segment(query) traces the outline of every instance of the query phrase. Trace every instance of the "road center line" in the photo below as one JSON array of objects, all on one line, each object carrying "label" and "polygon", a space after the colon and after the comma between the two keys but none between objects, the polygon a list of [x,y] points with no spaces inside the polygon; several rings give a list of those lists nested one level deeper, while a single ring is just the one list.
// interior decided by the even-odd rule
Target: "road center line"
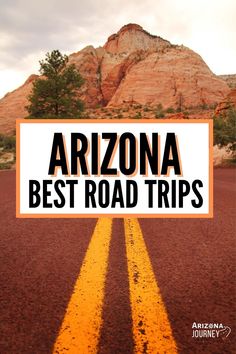
[{"label": "road center line", "polygon": [[57,339],[55,344],[53,353],[68,353],[73,354],[84,353],[88,354],[97,352],[97,349],[102,321],[102,310],[104,295],[104,287],[107,270],[109,249],[112,231],[112,218],[100,218],[97,223],[84,259],[79,276],[75,284],[74,290],[70,299],[62,325]]},{"label": "road center line", "polygon": [[137,219],[124,219],[125,234],[128,269],[131,307],[132,311],[133,330],[133,334],[135,346],[135,353],[157,353],[161,354],[168,353],[174,354],[178,352],[176,344],[172,334],[170,323],[168,317],[152,267],[150,259],[148,254],[139,223]]}]

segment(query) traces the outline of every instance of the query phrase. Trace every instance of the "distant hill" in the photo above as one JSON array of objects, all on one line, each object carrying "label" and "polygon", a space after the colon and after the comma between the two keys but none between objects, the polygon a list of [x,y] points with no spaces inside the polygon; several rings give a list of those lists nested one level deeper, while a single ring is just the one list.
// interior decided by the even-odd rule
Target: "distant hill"
[{"label": "distant hill", "polygon": [[218,75],[219,78],[224,80],[228,85],[231,88],[236,88],[236,74],[233,74],[229,75]]}]

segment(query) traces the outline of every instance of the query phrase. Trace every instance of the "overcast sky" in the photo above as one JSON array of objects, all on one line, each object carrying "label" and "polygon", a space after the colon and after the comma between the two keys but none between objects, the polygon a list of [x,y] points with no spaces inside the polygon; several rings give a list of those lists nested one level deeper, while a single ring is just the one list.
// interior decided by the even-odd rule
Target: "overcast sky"
[{"label": "overcast sky", "polygon": [[200,54],[214,73],[219,74],[236,74],[236,0],[98,0],[0,0],[0,97],[22,84],[31,73],[38,73],[39,66],[38,61],[43,58],[46,52],[54,49],[58,49],[68,54],[75,52],[90,44],[96,47],[105,43],[108,36],[116,32],[124,25],[128,23],[137,23],[149,32],[167,39],[175,44],[184,44]]}]

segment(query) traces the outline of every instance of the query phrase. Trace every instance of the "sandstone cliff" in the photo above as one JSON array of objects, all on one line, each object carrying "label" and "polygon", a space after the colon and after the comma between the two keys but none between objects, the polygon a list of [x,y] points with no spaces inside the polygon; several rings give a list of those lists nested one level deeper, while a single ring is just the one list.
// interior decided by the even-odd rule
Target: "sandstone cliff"
[{"label": "sandstone cliff", "polygon": [[225,115],[230,108],[232,108],[236,109],[236,89],[232,89],[227,95],[217,106],[215,111],[216,115]]},{"label": "sandstone cliff", "polygon": [[26,81],[23,85],[18,88],[10,93],[7,93],[0,101],[0,133],[4,132],[9,134],[12,133],[15,128],[15,120],[18,118],[24,118],[27,114],[25,107],[28,103],[27,97],[28,97],[31,91],[32,87],[32,83],[39,75],[31,75]]},{"label": "sandstone cliff", "polygon": [[[165,107],[179,108],[198,107],[202,105],[211,105],[219,103],[229,92],[229,88],[226,82],[212,73],[200,56],[191,50],[183,46],[173,45],[169,42],[157,36],[151,35],[138,25],[130,24],[121,28],[117,33],[110,36],[103,47],[96,48],[89,46],[78,52],[70,55],[69,62],[74,64],[86,81],[79,94],[88,107],[104,106],[113,107],[118,107],[132,103],[154,106],[160,103]],[[0,100],[0,132],[9,132],[14,129],[16,118],[21,118],[27,115],[25,107],[35,76],[31,76],[23,85]]]}]

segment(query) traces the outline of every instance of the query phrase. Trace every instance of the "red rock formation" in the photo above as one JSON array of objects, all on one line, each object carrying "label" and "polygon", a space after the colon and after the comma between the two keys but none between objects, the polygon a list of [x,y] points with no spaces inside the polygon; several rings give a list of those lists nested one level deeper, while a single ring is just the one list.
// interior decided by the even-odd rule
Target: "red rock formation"
[{"label": "red rock formation", "polygon": [[74,54],[70,55],[69,60],[69,64],[74,64],[84,79],[85,79],[85,83],[82,87],[80,91],[80,98],[86,102],[87,106],[91,107],[95,107],[97,104],[102,103],[103,99],[101,91],[100,66],[101,57],[102,55],[99,50],[94,49],[93,46],[88,46],[79,52]]},{"label": "red rock formation", "polygon": [[164,108],[181,106],[184,107],[197,106],[205,104],[212,104],[220,101],[229,90],[226,84],[219,79],[214,75],[203,61],[200,56],[189,49],[184,47],[172,47],[164,49],[162,53],[155,52],[148,55],[142,60],[131,68],[120,85],[110,101],[108,105],[118,106],[127,100],[133,100],[137,103],[155,105],[161,102]]},{"label": "red rock formation", "polygon": [[104,46],[104,49],[109,53],[117,55],[122,54],[129,54],[140,50],[150,52],[160,51],[165,48],[171,46],[170,42],[161,38],[162,37],[155,36],[150,34],[146,31],[140,26],[136,24],[129,24],[124,26],[115,34],[111,35]]},{"label": "red rock formation", "polygon": [[215,113],[217,115],[221,115],[219,114],[225,115],[230,108],[232,107],[236,109],[236,89],[232,89],[224,99],[220,102],[216,108]]},{"label": "red rock formation", "polygon": [[[221,101],[229,92],[229,88],[225,82],[212,73],[199,55],[184,46],[176,46],[158,36],[154,36],[143,30],[141,26],[134,24],[130,24],[121,28],[117,33],[109,37],[105,45],[96,49],[91,46],[69,56],[69,63],[73,63],[85,79],[85,83],[78,94],[88,107],[96,107],[97,105],[119,106],[133,102],[150,105],[156,105],[161,102],[164,107],[186,107],[217,103]],[[0,100],[0,132],[8,132],[14,128],[16,118],[21,118],[27,115],[25,108],[34,77],[31,77],[25,84]]]},{"label": "red rock formation", "polygon": [[26,116],[26,110],[25,108],[28,104],[28,97],[32,89],[32,83],[39,75],[31,75],[25,82],[22,86],[11,92],[6,94],[0,101],[0,133],[5,133],[10,134],[14,131],[15,127],[15,120],[18,118],[22,118]]}]

